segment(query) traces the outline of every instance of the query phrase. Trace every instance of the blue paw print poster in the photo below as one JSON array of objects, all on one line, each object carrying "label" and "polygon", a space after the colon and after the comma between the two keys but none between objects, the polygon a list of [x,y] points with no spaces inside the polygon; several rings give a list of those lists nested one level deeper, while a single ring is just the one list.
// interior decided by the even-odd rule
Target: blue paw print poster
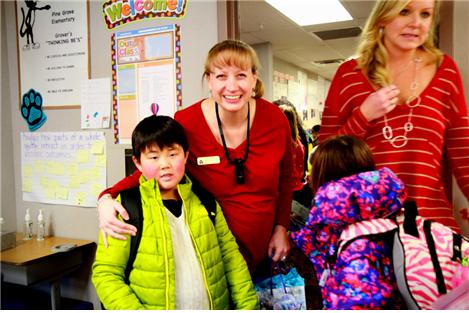
[{"label": "blue paw print poster", "polygon": [[22,116],[27,123],[30,131],[35,131],[41,127],[45,122],[48,119],[43,111],[43,100],[41,94],[32,89],[25,93],[22,98],[21,111]]}]

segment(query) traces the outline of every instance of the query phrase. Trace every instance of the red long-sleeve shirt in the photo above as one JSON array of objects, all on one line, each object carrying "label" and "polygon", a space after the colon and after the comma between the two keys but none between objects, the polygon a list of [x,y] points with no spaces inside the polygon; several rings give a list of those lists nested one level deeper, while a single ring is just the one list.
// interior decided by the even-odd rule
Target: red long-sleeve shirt
[{"label": "red long-sleeve shirt", "polygon": [[[245,164],[245,184],[237,184],[235,176],[235,167],[226,158],[223,146],[217,142],[203,116],[200,102],[176,113],[175,118],[184,127],[189,143],[189,156],[186,170],[205,188],[211,192],[220,204],[228,224],[240,247],[241,251],[251,270],[266,256],[268,247],[274,226],[278,224],[289,228],[289,219],[291,208],[293,179],[291,175],[292,171],[291,138],[288,121],[282,112],[274,105],[262,99],[256,99],[256,111],[250,132],[250,141],[248,158]],[[121,191],[137,185],[140,172],[137,171],[102,193],[110,193],[114,198]],[[245,151],[246,140],[235,149],[229,148],[230,159],[243,158]],[[216,156],[220,158],[219,164],[198,165],[197,158]]]},{"label": "red long-sleeve shirt", "polygon": [[[449,56],[445,55],[441,64],[432,80],[420,95],[421,104],[413,110],[412,119],[414,129],[408,133],[408,144],[400,148],[393,147],[383,136],[384,117],[368,123],[358,108],[374,90],[360,70],[356,69],[356,60],[347,61],[339,67],[331,84],[323,115],[320,136],[321,140],[334,134],[350,134],[363,139],[372,150],[377,167],[387,167],[394,171],[407,185],[410,198],[416,200],[420,214],[449,226],[456,230],[457,226],[452,213],[452,207],[446,195],[442,178],[443,170],[443,153],[447,153],[453,172],[464,195],[469,199],[469,126],[466,103],[461,78],[457,66]],[[406,105],[400,105],[387,115],[388,124],[392,129],[395,137],[404,133],[403,127],[408,119],[410,108]]]}]

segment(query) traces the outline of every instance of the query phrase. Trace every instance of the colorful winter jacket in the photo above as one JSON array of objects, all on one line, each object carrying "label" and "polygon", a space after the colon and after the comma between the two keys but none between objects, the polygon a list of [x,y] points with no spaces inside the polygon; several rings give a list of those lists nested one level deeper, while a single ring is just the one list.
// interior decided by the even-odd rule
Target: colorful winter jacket
[{"label": "colorful winter jacket", "polygon": [[[129,279],[129,285],[124,283],[124,275],[130,248],[130,240],[118,240],[108,237],[108,248],[104,247],[100,234],[99,242],[93,269],[92,279],[100,299],[106,309],[156,309],[175,310],[175,269],[170,227],[157,183],[154,179],[148,181],[142,176],[140,180],[140,188],[144,216],[142,237]],[[215,224],[209,219],[207,211],[191,191],[192,184],[186,175],[185,182],[178,185],[178,190],[183,202],[183,209],[204,278],[211,309],[230,309],[230,297],[235,309],[258,309],[258,301],[246,263],[231,232],[228,227],[218,203]]]},{"label": "colorful winter jacket", "polygon": [[318,279],[321,285],[324,309],[390,309],[399,308],[401,301],[398,291],[392,266],[392,245],[382,237],[365,237],[354,240],[337,254],[340,234],[346,226],[358,222],[375,218],[390,217],[401,209],[407,194],[404,184],[391,170],[384,168],[379,170],[361,173],[327,183],[320,187],[315,196],[315,201],[304,228],[290,235],[295,244],[309,257],[315,267]]}]

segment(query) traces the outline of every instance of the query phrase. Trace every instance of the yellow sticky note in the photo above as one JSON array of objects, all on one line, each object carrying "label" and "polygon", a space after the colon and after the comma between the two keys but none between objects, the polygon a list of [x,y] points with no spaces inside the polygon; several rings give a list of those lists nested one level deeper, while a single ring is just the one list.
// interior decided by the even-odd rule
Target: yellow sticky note
[{"label": "yellow sticky note", "polygon": [[67,188],[61,187],[56,190],[56,197],[57,199],[68,200],[68,194],[69,192]]},{"label": "yellow sticky note", "polygon": [[23,168],[23,172],[22,170],[23,176],[24,177],[31,177],[33,173],[33,167],[30,165],[24,165]]},{"label": "yellow sticky note", "polygon": [[69,177],[69,188],[79,188],[80,184],[80,176],[76,175],[74,175]]},{"label": "yellow sticky note", "polygon": [[89,152],[86,150],[81,150],[77,151],[77,158],[76,158],[78,163],[84,163],[88,162],[89,158]]},{"label": "yellow sticky note", "polygon": [[78,175],[80,183],[83,184],[87,183],[90,179],[90,176],[88,171],[83,171],[78,174]]},{"label": "yellow sticky note", "polygon": [[105,167],[106,165],[106,160],[105,155],[97,155],[96,158],[95,162],[97,167]]},{"label": "yellow sticky note", "polygon": [[68,165],[68,173],[66,174],[71,175],[76,175],[78,172],[78,164],[74,163],[72,163]]},{"label": "yellow sticky note", "polygon": [[22,191],[25,192],[32,192],[32,180],[30,179],[24,179],[23,182],[22,187]]},{"label": "yellow sticky note", "polygon": [[94,197],[97,197],[100,193],[105,187],[98,184],[93,184],[91,192]]},{"label": "yellow sticky note", "polygon": [[85,193],[83,192],[78,192],[75,197],[75,204],[80,205],[84,204],[85,202]]},{"label": "yellow sticky note", "polygon": [[98,155],[102,155],[104,152],[104,141],[95,141],[92,143],[92,147],[91,150],[92,154]]},{"label": "yellow sticky note", "polygon": [[98,179],[102,176],[101,169],[96,167],[89,170],[89,175],[90,179],[95,180],[93,181],[100,180]]},{"label": "yellow sticky note", "polygon": [[44,188],[46,189],[49,188],[50,184],[50,179],[47,177],[42,176],[41,178],[40,176],[40,185]]},{"label": "yellow sticky note", "polygon": [[43,173],[44,169],[44,165],[43,161],[40,160],[36,160],[34,163],[34,171],[36,174],[40,174]]},{"label": "yellow sticky note", "polygon": [[45,189],[45,193],[46,199],[55,199],[55,189],[53,188],[49,188],[49,187]]},{"label": "yellow sticky note", "polygon": [[57,175],[64,175],[65,173],[65,167],[64,163],[60,162],[49,161],[51,162],[47,162],[46,171],[48,174]]},{"label": "yellow sticky note", "polygon": [[57,189],[61,187],[61,183],[60,185],[59,181],[52,179],[50,179],[49,184],[49,186],[48,187],[53,189]]}]

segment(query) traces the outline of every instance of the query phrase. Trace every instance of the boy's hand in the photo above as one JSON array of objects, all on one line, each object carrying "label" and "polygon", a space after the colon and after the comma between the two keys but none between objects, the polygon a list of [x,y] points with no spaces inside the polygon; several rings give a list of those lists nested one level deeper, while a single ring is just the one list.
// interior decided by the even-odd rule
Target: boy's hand
[{"label": "boy's hand", "polygon": [[276,262],[283,260],[287,257],[290,249],[290,245],[288,235],[285,227],[280,225],[276,225],[268,247],[268,255],[271,256],[273,261]]},{"label": "boy's hand", "polygon": [[121,215],[124,220],[128,220],[129,217],[124,207],[117,201],[108,196],[104,195],[99,201],[98,206],[99,226],[101,230],[103,242],[106,248],[108,246],[107,241],[106,235],[109,235],[114,238],[122,240],[126,240],[126,237],[121,234],[129,234],[135,236],[137,230],[136,227],[121,221],[116,217],[117,213]]}]

